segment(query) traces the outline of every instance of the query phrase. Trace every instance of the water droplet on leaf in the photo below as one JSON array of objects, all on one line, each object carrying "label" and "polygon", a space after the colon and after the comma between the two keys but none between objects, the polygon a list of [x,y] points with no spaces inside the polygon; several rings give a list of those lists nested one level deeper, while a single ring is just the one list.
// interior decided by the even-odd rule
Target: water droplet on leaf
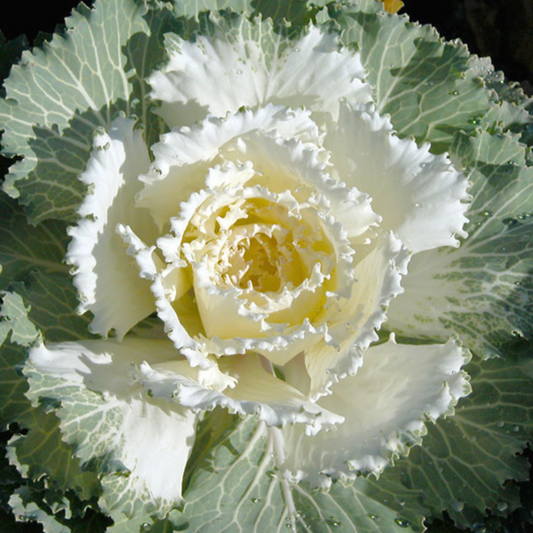
[{"label": "water droplet on leaf", "polygon": [[410,522],[404,519],[398,518],[397,519],[396,517],[395,522],[398,526],[403,528],[407,528],[411,525]]},{"label": "water droplet on leaf", "polygon": [[462,512],[464,508],[464,502],[460,500],[456,500],[452,503],[452,507],[454,511],[458,512]]},{"label": "water droplet on leaf", "polygon": [[519,223],[515,218],[506,218],[502,220],[502,223],[509,227],[510,228],[516,227]]},{"label": "water droplet on leaf", "polygon": [[502,501],[497,504],[497,510],[501,512],[503,512],[507,510],[508,509],[508,505],[507,503]]}]

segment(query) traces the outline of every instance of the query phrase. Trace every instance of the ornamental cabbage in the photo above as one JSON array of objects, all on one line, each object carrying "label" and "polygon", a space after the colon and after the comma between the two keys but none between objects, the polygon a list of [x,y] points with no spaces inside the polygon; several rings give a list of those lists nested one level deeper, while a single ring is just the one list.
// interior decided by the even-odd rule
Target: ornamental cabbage
[{"label": "ornamental cabbage", "polygon": [[[337,522],[330,518],[311,523],[301,516],[299,494],[319,488],[336,498],[348,489],[386,505],[372,487],[371,475],[399,488],[404,481],[387,477],[388,466],[409,455],[413,445],[421,445],[430,425],[454,414],[458,402],[473,391],[465,366],[488,338],[470,326],[469,295],[476,296],[480,288],[467,278],[454,300],[446,298],[459,280],[446,270],[457,253],[465,272],[477,266],[468,261],[469,244],[479,233],[479,199],[487,199],[469,158],[476,147],[460,152],[456,146],[483,135],[461,118],[474,105],[490,105],[479,76],[482,66],[471,64],[467,80],[486,100],[464,99],[455,111],[456,131],[421,113],[409,119],[409,103],[388,115],[385,103],[399,97],[384,89],[363,34],[357,49],[347,46],[337,26],[310,19],[294,35],[269,21],[221,11],[200,22],[192,37],[187,31],[166,34],[162,62],[144,72],[142,114],[135,117],[134,100],[118,113],[108,115],[96,129],[79,179],[85,188],[75,221],[66,230],[69,240],[65,256],[77,294],[79,315],[89,316],[90,324],[69,338],[35,334],[30,341],[23,372],[29,386],[24,396],[58,422],[62,446],[72,446],[75,471],[97,473],[92,490],[75,487],[83,501],[98,495],[100,509],[113,518],[115,531],[150,531],[152,521],[167,520],[180,530],[215,531],[215,525],[197,517],[194,489],[203,454],[220,453],[220,439],[237,426],[253,428],[235,462],[248,461],[254,473],[238,500],[216,504],[234,509],[227,532],[249,527],[236,517],[247,500],[282,509],[278,523],[313,532]],[[9,502],[31,518],[50,523],[30,509],[19,491]],[[250,499],[269,476],[279,485],[279,503],[271,503],[273,488]],[[407,516],[421,520],[412,483],[397,491],[412,498]],[[179,5],[171,16],[160,6],[152,10],[153,20],[179,20]],[[254,531],[272,527],[261,511],[253,520]],[[398,512],[394,527],[417,529]],[[81,113],[70,126],[81,131],[89,120]],[[348,519],[361,528],[362,518],[350,507]],[[72,149],[83,142],[63,132]],[[258,459],[250,459],[262,439],[264,448]],[[398,18],[380,12],[381,24]],[[368,509],[363,520],[376,520]],[[510,263],[508,277],[518,276]],[[215,472],[217,454],[209,458]]]},{"label": "ornamental cabbage", "polygon": [[[197,413],[220,406],[242,415],[255,415],[269,426],[282,428],[284,462],[277,466],[294,479],[308,478],[323,486],[339,475],[382,471],[390,454],[400,453],[422,433],[424,418],[435,420],[471,389],[460,369],[468,358],[455,341],[418,347],[395,343],[394,336],[374,348],[391,299],[401,293],[401,276],[406,274],[411,253],[458,244],[456,235],[466,236],[467,179],[455,170],[447,157],[430,155],[429,146],[396,137],[389,120],[376,114],[358,54],[339,48],[338,38],[311,26],[303,37],[289,44],[270,65],[265,65],[258,42],[236,41],[231,50],[220,36],[175,42],[168,65],[150,77],[154,97],[164,101],[159,113],[173,129],[151,148],[154,162],[132,120],[116,119],[109,132],[96,136],[95,149],[81,178],[91,190],[80,208],[81,221],[72,229],[67,261],[75,267],[74,282],[80,293],[81,311],[93,311],[92,331],[106,337],[113,327],[118,340],[40,346],[30,351],[29,362],[45,374],[79,373],[81,365],[96,390],[117,394],[107,383],[118,360],[133,363],[143,354],[130,386],[137,396],[140,383],[152,397],[172,401],[176,419],[157,431],[159,442],[181,443],[180,457],[163,457],[160,444],[150,448],[159,455],[143,473],[144,448],[123,457],[124,464],[145,488],[149,497],[180,501],[180,480],[192,441],[195,419],[187,408]],[[175,350],[157,340],[120,342],[131,328],[156,311]],[[177,126],[180,116],[173,105],[187,108],[189,100],[207,109],[207,118],[189,126]],[[109,368],[102,386],[91,368],[107,355]],[[161,483],[162,471],[173,472],[175,493]],[[322,430],[338,424],[334,442]]]}]

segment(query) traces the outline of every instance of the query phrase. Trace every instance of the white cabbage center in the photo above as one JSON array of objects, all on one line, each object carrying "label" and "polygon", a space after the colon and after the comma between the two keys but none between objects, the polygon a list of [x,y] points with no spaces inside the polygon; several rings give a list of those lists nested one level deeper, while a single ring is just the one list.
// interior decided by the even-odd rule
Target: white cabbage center
[{"label": "white cabbage center", "polygon": [[[307,318],[313,322],[325,302],[325,291],[332,286],[336,262],[332,243],[328,239],[313,208],[299,205],[288,191],[279,196],[257,188],[248,188],[237,192],[237,197],[230,194],[209,198],[196,213],[189,225],[184,236],[183,251],[198,278],[203,270],[214,288],[227,292],[228,297],[238,297],[247,309],[268,314],[270,324],[297,323]],[[200,305],[200,313],[208,336],[225,337],[225,333],[210,316],[209,310]],[[305,293],[307,306],[300,317],[295,304]],[[200,280],[196,292],[202,292]],[[287,317],[286,309],[291,309],[291,315]]]}]

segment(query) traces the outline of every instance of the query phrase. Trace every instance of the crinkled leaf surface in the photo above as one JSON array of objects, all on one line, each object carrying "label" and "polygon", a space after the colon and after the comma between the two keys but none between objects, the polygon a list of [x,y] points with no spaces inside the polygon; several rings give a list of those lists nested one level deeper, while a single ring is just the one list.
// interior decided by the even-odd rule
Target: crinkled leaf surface
[{"label": "crinkled leaf surface", "polygon": [[432,151],[441,152],[448,149],[456,131],[473,132],[481,117],[489,110],[488,94],[484,89],[480,79],[469,68],[469,55],[466,47],[462,44],[443,41],[432,27],[409,22],[407,16],[388,16],[375,0],[363,0],[352,5],[328,4],[329,15],[343,31],[342,40],[346,45],[352,44],[361,52],[363,65],[368,73],[368,81],[374,86],[374,96],[380,113],[390,113],[394,126],[401,135],[413,135],[418,142],[427,141],[432,142]]},{"label": "crinkled leaf surface", "polygon": [[471,527],[484,516],[487,508],[505,514],[520,505],[517,485],[505,485],[506,480],[528,480],[529,463],[526,458],[516,455],[524,449],[533,431],[533,380],[531,374],[531,362],[518,356],[509,355],[507,359],[496,358],[486,361],[472,363],[467,367],[472,379],[473,393],[459,404],[453,417],[438,421],[434,426],[430,427],[423,446],[413,448],[410,455],[398,464],[404,483],[410,487],[420,489],[424,495],[424,504],[430,508],[435,516],[446,510],[459,527]]},{"label": "crinkled leaf surface", "polygon": [[270,17],[275,23],[290,22],[294,26],[302,26],[308,23],[313,17],[316,12],[316,3],[309,0],[191,0],[174,0],[174,9],[177,16],[196,19],[198,14],[207,11],[215,11],[229,9],[237,13],[245,12],[252,16],[260,15],[266,18]]},{"label": "crinkled leaf surface", "polygon": [[73,489],[84,499],[88,499],[99,494],[101,490],[97,477],[93,472],[82,470],[77,459],[73,455],[72,448],[63,442],[58,420],[53,413],[47,413],[38,408],[32,408],[18,423],[29,429],[26,435],[15,435],[8,444],[8,455],[10,460],[24,476],[33,479],[39,479],[46,474],[50,479],[50,485],[63,490]]},{"label": "crinkled leaf surface", "polygon": [[40,49],[24,53],[20,64],[14,67],[5,84],[7,99],[0,102],[0,120],[9,125],[3,136],[4,153],[23,155],[24,159],[16,163],[7,177],[3,188],[11,195],[20,198],[31,221],[35,223],[49,218],[75,220],[75,211],[84,196],[84,188],[77,178],[83,171],[92,146],[91,140],[96,127],[107,128],[119,111],[139,115],[148,131],[152,125],[147,114],[148,99],[144,80],[149,65],[156,66],[160,40],[164,31],[161,26],[167,19],[163,16],[144,18],[147,9],[144,3],[131,0],[96,1],[93,10],[81,4],[66,21],[67,33],[56,35]]},{"label": "crinkled leaf surface", "polygon": [[[108,497],[112,502],[117,498],[132,498],[129,505],[133,508],[143,509],[143,502],[132,499],[140,495],[130,494],[127,490],[127,475],[113,472],[125,470],[116,460],[111,450],[113,446],[112,435],[116,435],[119,430],[122,416],[120,407],[107,400],[100,394],[77,384],[70,384],[62,379],[41,374],[36,370],[31,372],[31,395],[35,398],[40,396],[49,399],[50,405],[60,409],[56,412],[62,421],[61,428],[64,440],[77,448],[77,456],[85,467],[89,466],[100,472],[111,472],[111,475],[106,477],[107,490],[104,494],[104,498]],[[148,506],[151,502],[145,501]],[[128,513],[130,517],[133,511]]]},{"label": "crinkled leaf surface", "polygon": [[93,511],[70,494],[66,494],[46,488],[42,483],[31,483],[19,487],[10,498],[10,504],[18,521],[27,522],[31,521],[41,523],[44,533],[103,533],[111,521],[101,514]]}]

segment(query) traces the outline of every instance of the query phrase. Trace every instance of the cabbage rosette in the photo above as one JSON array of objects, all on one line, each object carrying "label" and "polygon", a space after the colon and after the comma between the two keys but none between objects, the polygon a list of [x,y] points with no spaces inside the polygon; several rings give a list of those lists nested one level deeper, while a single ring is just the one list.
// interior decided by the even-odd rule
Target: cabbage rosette
[{"label": "cabbage rosette", "polygon": [[[217,407],[256,417],[275,432],[278,445],[277,466],[285,479],[327,488],[333,479],[353,477],[361,473],[379,473],[396,455],[403,455],[425,435],[424,423],[452,413],[457,400],[470,392],[467,376],[461,369],[470,356],[453,338],[443,344],[408,344],[383,331],[392,298],[402,313],[402,282],[413,254],[441,247],[456,247],[463,236],[469,199],[467,179],[453,167],[447,155],[432,155],[429,145],[397,137],[389,118],[377,113],[358,53],[340,46],[336,35],[311,25],[298,40],[285,42],[275,57],[267,58],[257,40],[237,40],[231,44],[219,35],[198,36],[194,42],[170,37],[168,64],[151,76],[152,98],[160,103],[158,113],[171,129],[154,146],[147,146],[133,118],[117,118],[108,131],[99,131],[82,180],[89,188],[73,228],[66,261],[72,264],[82,312],[93,313],[91,330],[103,340],[41,345],[31,350],[27,374],[32,381],[32,368],[72,384],[81,383],[102,395],[121,421],[111,447],[130,474],[129,481],[163,513],[181,500],[183,472],[192,446],[198,416]],[[156,316],[164,333],[153,339],[139,338],[134,327],[149,316]]]}]

